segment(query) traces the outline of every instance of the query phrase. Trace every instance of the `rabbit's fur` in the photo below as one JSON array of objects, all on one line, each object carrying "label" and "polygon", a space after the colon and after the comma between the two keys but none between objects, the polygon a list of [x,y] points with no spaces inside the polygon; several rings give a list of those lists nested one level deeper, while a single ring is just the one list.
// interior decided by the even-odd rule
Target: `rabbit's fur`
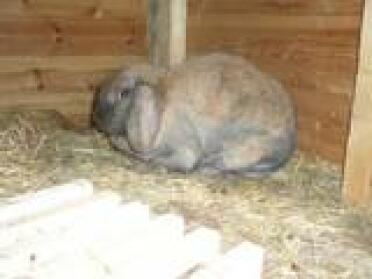
[{"label": "rabbit's fur", "polygon": [[183,64],[168,71],[157,69],[147,64],[138,64],[126,67],[116,76],[102,87],[95,100],[93,114],[94,121],[100,130],[107,134],[114,147],[141,160],[164,166],[172,170],[187,172],[197,170],[205,173],[238,174],[257,176],[276,170],[289,158],[295,146],[295,113],[290,97],[280,84],[241,57],[222,54],[212,54],[193,58]]}]

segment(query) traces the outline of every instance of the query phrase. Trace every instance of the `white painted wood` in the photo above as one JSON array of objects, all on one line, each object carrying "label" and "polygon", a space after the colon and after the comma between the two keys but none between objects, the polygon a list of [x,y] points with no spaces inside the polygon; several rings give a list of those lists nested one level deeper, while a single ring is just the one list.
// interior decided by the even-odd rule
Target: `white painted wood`
[{"label": "white painted wood", "polygon": [[101,231],[106,229],[105,225],[111,221],[110,215],[118,208],[118,199],[117,195],[110,195],[104,194],[97,197],[78,207],[73,207],[59,211],[52,215],[48,216],[14,227],[2,230],[0,234],[0,239],[8,239],[8,244],[1,247],[2,256],[6,258],[0,262],[0,270],[9,271],[26,270],[32,266],[31,256],[35,257],[39,263],[47,262],[61,253],[72,248],[76,247],[80,248],[84,245],[94,240]]},{"label": "white painted wood", "polygon": [[211,261],[219,255],[221,243],[221,235],[215,230],[204,228],[199,228],[185,235],[182,242],[178,245],[175,253],[169,259],[163,271],[160,275],[164,278],[179,278],[190,270],[196,268],[200,264],[204,264]]},{"label": "white painted wood", "polygon": [[93,186],[89,181],[81,179],[73,182],[57,186],[35,193],[22,195],[16,199],[10,200],[11,204],[0,207],[0,227],[10,222],[15,223],[25,218],[29,218],[34,215],[40,214],[46,211],[54,210],[60,206],[65,206],[82,200],[92,195],[93,193]]},{"label": "white painted wood", "polygon": [[264,250],[260,246],[253,244],[249,242],[244,242],[228,252],[223,256],[208,265],[204,268],[192,275],[190,279],[228,279],[232,278],[237,279],[244,279],[248,278],[253,279],[257,279],[261,278],[264,256]]},{"label": "white painted wood", "polygon": [[186,248],[185,253],[189,255],[195,263],[206,263],[212,260],[218,255],[221,248],[221,236],[218,231],[211,229],[202,227],[195,230],[185,236]]},{"label": "white painted wood", "polygon": [[78,279],[110,279],[114,278],[106,267],[100,263],[99,259],[94,258],[89,256],[86,251],[77,249],[75,250],[72,249],[67,251],[63,254],[59,255],[58,259],[52,261],[44,266],[40,266],[34,269],[30,272],[33,277],[32,278],[39,279],[71,279],[69,278]]},{"label": "white painted wood", "polygon": [[[93,198],[75,206],[66,207],[60,210],[47,215],[28,220],[16,226],[3,227],[0,231],[0,249],[4,249],[8,246],[12,246],[16,242],[19,246],[22,240],[28,241],[32,239],[41,239],[46,235],[52,235],[58,232],[72,227],[76,225],[81,226],[92,221],[97,224],[100,221],[98,217],[103,214],[104,214],[105,210],[112,210],[113,207],[118,206],[120,199],[120,197],[112,192],[111,194],[102,194],[94,196]],[[107,219],[107,214],[101,218]]]},{"label": "white painted wood", "polygon": [[[166,256],[172,254],[178,243],[182,241],[184,230],[184,221],[182,217],[170,214],[157,217],[151,221],[146,229],[131,235],[126,235],[121,239],[107,243],[109,246],[99,247],[102,249],[94,251],[110,269],[114,275],[119,278],[163,278],[159,275],[161,263],[165,261]],[[155,277],[145,277],[150,275]]]},{"label": "white painted wood", "polygon": [[[153,278],[171,279],[180,278],[259,278],[262,271],[263,251],[262,247],[246,242],[224,255],[220,254],[221,236],[216,230],[200,228],[185,234],[185,223],[183,217],[171,214],[152,216],[148,206],[138,202],[122,204],[120,196],[111,192],[93,193],[85,190],[72,193],[85,193],[77,196],[68,191],[51,189],[18,200],[20,204],[34,204],[34,199],[49,205],[38,207],[37,214],[30,215],[25,218],[14,215],[18,222],[4,222],[0,232],[0,278],[28,278],[33,279],[77,278],[81,279],[130,278],[142,279]],[[61,193],[63,197],[55,197],[56,193]],[[13,202],[10,207],[17,208]],[[84,182],[77,185],[89,185]],[[85,197],[79,201],[78,196]],[[46,197],[51,197],[51,201]]]}]

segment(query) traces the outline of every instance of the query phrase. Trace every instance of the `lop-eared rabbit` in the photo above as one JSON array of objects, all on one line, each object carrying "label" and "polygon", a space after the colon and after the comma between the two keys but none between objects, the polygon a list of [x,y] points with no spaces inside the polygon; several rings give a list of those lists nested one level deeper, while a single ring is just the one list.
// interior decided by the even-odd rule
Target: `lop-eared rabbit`
[{"label": "lop-eared rabbit", "polygon": [[183,64],[166,71],[144,63],[133,64],[125,67],[112,79],[103,85],[95,98],[93,112],[93,121],[99,129],[107,135],[115,148],[146,162],[164,166],[171,170],[185,172],[198,171],[209,174],[238,174],[248,176],[260,176],[276,170],[288,160],[295,146],[295,113],[290,97],[281,84],[241,57],[224,54],[211,54],[192,58]]}]

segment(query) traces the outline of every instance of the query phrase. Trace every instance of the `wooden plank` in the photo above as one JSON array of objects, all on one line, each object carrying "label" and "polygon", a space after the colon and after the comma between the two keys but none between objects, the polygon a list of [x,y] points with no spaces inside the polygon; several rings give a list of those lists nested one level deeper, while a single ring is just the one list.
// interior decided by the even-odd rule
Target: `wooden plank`
[{"label": "wooden plank", "polygon": [[134,34],[135,30],[135,22],[133,18],[119,19],[104,19],[100,20],[88,19],[58,19],[35,17],[37,18],[0,18],[0,36],[29,36],[33,35],[56,36],[64,36],[81,35],[90,36],[95,35],[106,36]]},{"label": "wooden plank", "polygon": [[334,15],[325,16],[315,15],[308,15],[304,16],[300,15],[278,15],[274,14],[266,15],[257,15],[237,16],[236,14],[214,15],[203,14],[202,17],[193,18],[192,16],[188,17],[190,22],[198,22],[207,26],[220,26],[224,28],[223,30],[227,28],[242,28],[250,30],[264,29],[267,30],[288,30],[292,29],[299,30],[348,30],[352,29],[355,30],[359,25],[359,15],[340,15],[342,16]]},{"label": "wooden plank", "polygon": [[28,71],[30,72],[26,72],[20,73],[21,72],[11,73],[7,72],[3,73],[0,73],[0,94],[9,94],[9,93],[21,91],[26,90],[36,90],[38,87],[37,72],[33,71]]},{"label": "wooden plank", "polygon": [[233,28],[226,30],[221,29],[219,34],[218,29],[202,28],[199,29],[195,28],[188,28],[189,39],[188,48],[191,53],[200,53],[219,50],[228,50],[243,55],[257,64],[269,68],[278,65],[279,73],[286,71],[289,75],[295,68],[297,72],[318,74],[329,73],[348,75],[349,80],[353,80],[356,67],[356,58],[357,54],[356,50],[358,37],[356,32],[317,32],[287,31],[275,32],[271,31],[257,32],[246,30],[237,31]]},{"label": "wooden plank", "polygon": [[0,73],[0,94],[10,94],[14,92],[26,90],[30,91],[34,90],[47,91],[67,92],[71,91],[76,92],[83,91],[81,92],[91,91],[95,88],[106,78],[112,74],[112,71],[68,71],[42,70],[36,69],[31,71],[8,73]]},{"label": "wooden plank", "polygon": [[91,56],[87,55],[79,56],[73,56],[69,55],[65,56],[31,56],[23,55],[21,56],[0,56],[0,73],[5,73],[24,72],[37,70],[42,71],[54,70],[55,71],[111,71],[120,68],[122,65],[129,64],[140,61],[142,62],[146,59],[141,56],[115,56],[111,55],[107,56]]},{"label": "wooden plank", "polygon": [[[245,241],[224,253],[221,249],[222,245],[221,235],[218,231],[204,227],[197,228],[189,232],[185,232],[185,221],[182,216],[167,214],[154,216],[147,205],[137,202],[122,204],[120,195],[111,191],[92,193],[92,185],[87,181],[76,180],[70,183],[24,196],[19,200],[6,200],[4,205],[0,208],[1,238],[2,257],[0,264],[3,278],[20,278],[30,273],[30,259],[35,278],[55,278],[56,273],[62,278],[107,278],[107,269],[114,278],[182,278],[190,274],[189,278],[248,278],[256,279],[261,278],[265,251],[261,246]],[[68,268],[75,264],[76,268]]]},{"label": "wooden plank", "polygon": [[77,110],[81,114],[87,115],[90,114],[93,96],[90,92],[64,92],[62,95],[58,92],[22,91],[24,92],[20,92],[9,94],[0,94],[0,110],[18,108],[18,109],[57,110],[63,114],[76,113]]},{"label": "wooden plank", "polygon": [[34,19],[0,19],[0,55],[88,55],[107,55],[140,54],[144,54],[146,49],[144,44],[146,33],[144,22],[129,19],[123,20],[74,20]]},{"label": "wooden plank", "polygon": [[56,71],[40,71],[39,83],[44,91],[51,91],[55,90],[67,92],[69,91],[76,92],[80,92],[92,91],[99,85],[110,75],[111,77],[112,71],[102,71],[82,72]]},{"label": "wooden plank", "polygon": [[235,247],[222,256],[217,256],[209,262],[198,269],[191,275],[190,279],[217,278],[229,278],[233,279],[244,278],[258,279],[262,278],[264,257],[265,252],[263,248],[257,245],[247,242],[243,242],[243,243]]},{"label": "wooden plank", "polygon": [[88,104],[92,99],[91,93],[87,92],[74,92],[59,94],[59,92],[52,92],[28,91],[20,92],[16,94],[7,95],[1,94],[0,97],[0,108],[20,107],[41,108],[57,108],[63,106],[67,106],[72,105],[76,108],[83,104]]},{"label": "wooden plank", "polygon": [[89,181],[84,179],[80,179],[73,182],[54,186],[52,187],[41,190],[35,193],[27,193],[19,196],[9,204],[0,206],[0,224],[3,230],[5,226],[12,226],[18,223],[28,221],[33,218],[34,219],[41,216],[41,215],[53,212],[67,206],[77,205],[78,203],[82,203],[93,196],[93,184]]},{"label": "wooden plank", "polygon": [[0,3],[0,18],[12,18],[39,17],[43,18],[47,17],[52,19],[61,18],[90,18],[94,19],[113,18],[124,18],[130,16],[135,17],[140,12],[136,4],[136,0],[128,0],[124,1],[118,0],[107,0],[103,1],[89,0],[80,1],[68,0],[63,1],[57,0],[2,0]]},{"label": "wooden plank", "polygon": [[[72,93],[69,91],[64,92],[62,91],[53,92],[49,91],[47,92],[43,91],[38,93],[33,92],[29,95],[20,94],[19,92],[9,94],[15,95],[9,98],[7,94],[0,94],[0,110],[18,109],[25,110],[54,110],[60,113],[66,121],[66,124],[72,127],[86,128],[91,125],[91,112],[93,96],[92,92],[79,91],[76,93]],[[44,99],[42,101],[38,100],[40,98]],[[10,100],[9,102],[3,101],[3,100]],[[30,92],[25,93],[29,94]]]},{"label": "wooden plank", "polygon": [[313,51],[315,55],[317,51],[328,50],[333,47],[337,53],[342,51],[344,52],[352,50],[355,51],[355,48],[358,44],[358,34],[359,28],[348,30],[308,30],[294,29],[272,30],[262,30],[256,32],[248,27],[244,26],[240,28],[231,27],[220,24],[212,25],[200,23],[200,24],[190,22],[188,26],[189,42],[190,46],[199,45],[206,49],[214,47],[211,43],[216,43],[225,46],[240,46],[244,47],[246,51],[249,51],[248,45],[266,44],[267,49],[274,48],[270,44],[278,45],[280,47],[287,47],[288,43],[292,48],[288,50],[296,49],[306,51]]},{"label": "wooden plank", "polygon": [[149,0],[149,13],[148,20],[149,40],[150,60],[155,65],[168,67],[180,63],[185,59],[186,55],[186,0]]},{"label": "wooden plank", "polygon": [[295,0],[284,1],[280,0],[250,0],[248,4],[246,0],[202,0],[203,4],[202,8],[204,13],[208,14],[212,13],[217,14],[223,14],[232,13],[237,15],[242,14],[254,13],[259,14],[271,14],[294,15],[307,15],[311,14],[326,15],[336,15],[355,14],[359,14],[362,0],[343,0],[333,1],[315,0],[311,1]]},{"label": "wooden plank", "polygon": [[372,0],[365,0],[364,16],[361,33],[361,42],[359,63],[356,86],[356,93],[353,106],[350,132],[347,150],[347,155],[344,170],[344,188],[343,192],[345,200],[352,205],[364,205],[372,201],[372,125],[371,127],[372,119],[372,50]]},{"label": "wooden plank", "polygon": [[122,36],[66,36],[62,37],[28,36],[10,36],[6,38],[0,37],[0,56],[52,56],[56,55],[69,56],[67,55],[76,56],[89,55],[94,56],[98,55],[102,56],[115,55],[119,56],[128,55],[145,55],[146,51],[142,38],[133,38],[130,34],[128,37]]}]

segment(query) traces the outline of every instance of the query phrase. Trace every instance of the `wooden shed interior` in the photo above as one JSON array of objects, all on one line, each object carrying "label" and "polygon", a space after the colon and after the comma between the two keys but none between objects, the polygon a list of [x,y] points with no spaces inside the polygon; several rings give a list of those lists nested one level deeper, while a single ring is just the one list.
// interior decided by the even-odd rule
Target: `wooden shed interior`
[{"label": "wooden shed interior", "polygon": [[[316,0],[310,1],[294,0],[187,0],[187,55],[216,51],[226,51],[241,54],[283,82],[293,95],[298,115],[299,147],[310,154],[323,157],[339,164],[344,163],[349,131],[350,117],[356,83],[360,35],[362,30],[362,46],[360,72],[357,87],[361,97],[356,99],[352,128],[353,134],[349,145],[350,155],[346,169],[347,186],[345,192],[352,201],[362,200],[369,196],[371,185],[371,142],[367,140],[372,135],[371,116],[371,93],[372,37],[372,0],[350,0]],[[55,109],[79,126],[88,126],[93,89],[112,71],[119,68],[127,55],[148,55],[147,24],[149,9],[147,0],[81,0],[2,0],[0,6],[0,109],[14,108]],[[366,10],[364,19],[365,28],[361,28],[365,4]],[[359,187],[353,184],[357,178]]]}]

